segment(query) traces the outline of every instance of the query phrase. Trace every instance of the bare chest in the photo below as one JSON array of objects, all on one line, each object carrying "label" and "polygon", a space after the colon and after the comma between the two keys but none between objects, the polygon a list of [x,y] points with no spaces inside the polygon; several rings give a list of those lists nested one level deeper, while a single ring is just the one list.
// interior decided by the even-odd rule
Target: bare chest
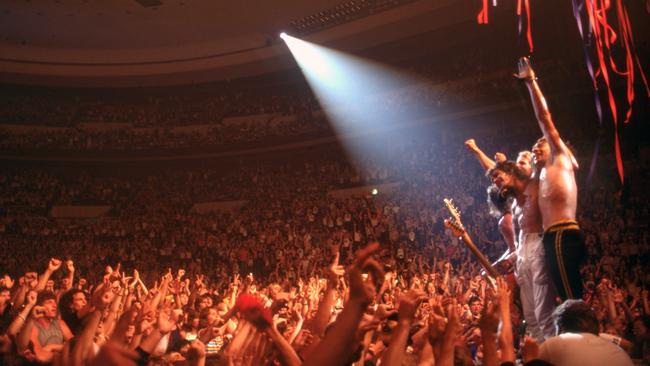
[{"label": "bare chest", "polygon": [[539,180],[538,199],[540,206],[543,206],[546,202],[566,200],[576,189],[575,179],[572,171],[552,166],[543,168],[540,173]]},{"label": "bare chest", "polygon": [[528,233],[541,231],[541,218],[538,201],[539,182],[536,180],[532,180],[527,186],[522,196],[518,199],[516,212],[518,215],[520,229]]}]

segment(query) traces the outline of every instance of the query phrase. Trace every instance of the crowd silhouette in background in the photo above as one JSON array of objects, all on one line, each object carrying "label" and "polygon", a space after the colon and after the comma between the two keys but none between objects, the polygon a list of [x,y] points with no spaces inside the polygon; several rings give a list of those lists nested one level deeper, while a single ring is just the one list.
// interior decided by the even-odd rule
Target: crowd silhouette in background
[{"label": "crowd silhouette in background", "polygon": [[[131,93],[119,98],[106,95],[70,91],[62,93],[58,91],[36,93],[4,91],[0,111],[0,151],[138,151],[217,147],[248,146],[252,143],[265,144],[280,141],[289,142],[301,137],[331,135],[333,130],[308,86],[297,81],[288,85],[278,85],[270,80],[256,84],[217,84],[208,89],[197,88],[181,91]],[[491,67],[471,64],[466,57],[447,67],[431,64],[408,64],[410,70],[421,81],[378,95],[372,95],[356,103],[367,103],[371,109],[382,108],[392,112],[403,110],[411,116],[416,108],[431,114],[441,115],[512,102],[511,88],[503,88],[503,78],[512,70],[501,67],[495,73]],[[546,85],[566,82],[570,75],[565,66],[551,60],[538,63],[541,70],[553,70],[544,81]],[[53,127],[18,132],[2,127],[2,123]],[[230,123],[227,118],[247,116],[263,114],[262,120]],[[94,128],[87,125],[96,123],[122,125],[116,128]],[[178,128],[193,125],[205,125],[205,129],[200,131]],[[480,58],[485,51],[477,51],[476,58]]]}]

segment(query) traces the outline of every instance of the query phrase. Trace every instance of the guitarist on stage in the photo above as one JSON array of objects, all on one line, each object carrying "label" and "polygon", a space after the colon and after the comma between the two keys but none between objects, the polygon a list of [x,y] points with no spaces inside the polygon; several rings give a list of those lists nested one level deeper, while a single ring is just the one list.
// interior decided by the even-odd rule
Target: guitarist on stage
[{"label": "guitarist on stage", "polygon": [[[500,217],[499,228],[509,248],[499,262],[515,257],[515,277],[520,288],[520,298],[528,330],[539,343],[555,335],[555,328],[551,316],[554,309],[555,289],[550,279],[545,262],[545,254],[542,242],[542,222],[537,202],[538,180],[533,177],[532,154],[528,151],[519,152],[516,162],[506,161],[504,154],[497,153],[494,161],[479,149],[473,138],[465,142],[466,147],[476,156],[482,167],[486,169],[493,183],[488,189],[488,202],[493,215]],[[518,240],[515,240],[515,231],[512,223],[513,219],[517,221],[519,228]]]},{"label": "guitarist on stage", "polygon": [[520,229],[516,246],[516,257],[515,274],[519,287],[524,316],[531,336],[541,343],[546,339],[555,335],[552,313],[554,309],[556,292],[549,275],[545,261],[545,253],[542,238],[542,221],[537,201],[538,189],[538,180],[529,176],[513,161],[497,162],[487,173],[493,184],[488,190],[498,193],[489,197],[498,200],[507,200],[513,196],[516,200],[513,211],[514,218],[518,223]]},{"label": "guitarist on stage", "polygon": [[[507,200],[499,198],[499,191],[493,186],[488,192],[488,202],[490,205],[490,214],[499,219],[499,230],[508,246],[508,251],[497,261],[496,265],[503,267],[502,263],[509,263],[516,251],[516,237],[512,213],[514,196]],[[502,162],[507,160],[506,156],[498,151],[495,155],[495,160],[490,159],[477,145],[474,139],[469,139],[465,141],[465,145],[468,149],[477,159],[486,172],[493,168],[497,162]],[[528,179],[533,175],[532,159],[532,153],[529,151],[520,151],[516,160],[517,167]]]}]

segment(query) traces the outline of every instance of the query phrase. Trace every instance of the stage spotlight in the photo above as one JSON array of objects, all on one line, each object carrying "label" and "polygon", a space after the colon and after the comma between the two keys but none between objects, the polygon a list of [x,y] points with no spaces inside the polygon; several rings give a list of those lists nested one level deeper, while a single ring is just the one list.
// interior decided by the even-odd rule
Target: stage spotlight
[{"label": "stage spotlight", "polygon": [[[422,80],[409,74],[374,61],[329,48],[285,34],[282,38],[291,52],[328,119],[344,143],[345,148],[359,160],[369,157],[374,161],[383,160],[388,165],[400,160],[385,148],[388,143],[400,139],[408,143],[423,133],[404,129],[400,126],[434,115],[429,104],[418,102]],[[369,194],[377,195],[379,190],[371,187]]]},{"label": "stage spotlight", "polygon": [[284,40],[287,35],[285,32],[281,32],[279,35],[280,38]]}]

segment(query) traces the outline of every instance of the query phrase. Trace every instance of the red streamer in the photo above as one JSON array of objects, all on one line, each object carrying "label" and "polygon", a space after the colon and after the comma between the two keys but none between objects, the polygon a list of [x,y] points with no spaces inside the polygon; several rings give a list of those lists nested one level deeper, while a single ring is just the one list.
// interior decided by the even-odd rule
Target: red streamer
[{"label": "red streamer", "polygon": [[[583,7],[578,5],[578,0],[573,0],[574,12],[582,40],[585,44],[585,54],[587,66],[594,85],[594,90],[598,91],[598,79],[602,78],[606,91],[615,130],[615,153],[618,172],[621,183],[624,183],[624,173],[619,135],[619,112],[611,84],[610,75],[617,75],[623,77],[626,83],[626,95],[627,107],[625,113],[624,123],[629,123],[632,115],[635,97],[634,84],[636,67],[645,87],[647,97],[650,98],[650,88],[638,56],[634,50],[633,33],[627,10],[623,4],[622,0],[582,0],[586,13],[590,31],[587,36],[583,35],[581,10]],[[523,0],[523,8],[526,18],[526,37],[530,52],[533,53],[533,45],[531,21],[530,0]],[[482,8],[477,17],[478,24],[488,24],[488,0],[482,0]],[[623,66],[618,66],[613,56],[613,46],[618,43],[623,51],[625,61]],[[518,31],[521,38],[523,17],[522,8],[522,0],[517,0]],[[616,20],[617,30],[610,24],[607,11],[614,8],[613,16]],[[601,115],[600,103],[596,93],[596,106],[600,119]],[[589,54],[589,46],[595,51],[595,61]],[[645,5],[650,6],[650,0]]]},{"label": "red streamer", "polygon": [[524,0],[525,10],[526,10],[527,22],[527,32],[526,30],[527,35],[527,39],[529,47],[529,52],[532,53],[533,51],[533,44],[531,28],[531,22],[530,7],[529,0]]},{"label": "red streamer", "polygon": [[482,8],[477,17],[477,20],[479,24],[488,24],[488,0],[483,0],[483,3]]},{"label": "red streamer", "polygon": [[624,173],[618,133],[618,120],[617,109],[614,96],[612,92],[606,60],[605,59],[604,46],[610,38],[607,37],[608,27],[605,16],[606,4],[601,0],[599,4],[597,0],[586,0],[587,12],[589,16],[590,23],[594,36],[596,42],[595,46],[599,64],[599,75],[601,75],[605,83],[613,121],[615,129],[615,156],[619,178],[622,184],[624,181]]},{"label": "red streamer", "polygon": [[[594,40],[594,46],[599,63],[599,71],[594,77],[594,82],[597,86],[596,79],[601,75],[606,87],[609,103],[615,130],[615,149],[616,161],[619,177],[622,183],[624,182],[624,174],[618,132],[618,108],[612,91],[608,69],[620,76],[624,77],[626,84],[626,94],[627,106],[624,123],[628,123],[632,115],[635,96],[634,86],[635,74],[635,62],[646,89],[646,93],[650,98],[650,91],[646,77],[639,61],[638,56],[634,51],[633,34],[627,11],[621,0],[615,0],[615,14],[617,21],[619,38],[607,18],[607,11],[610,10],[612,3],[608,0],[586,0],[585,4]],[[625,63],[624,67],[617,65],[613,55],[613,45],[618,42],[623,52]]]}]

